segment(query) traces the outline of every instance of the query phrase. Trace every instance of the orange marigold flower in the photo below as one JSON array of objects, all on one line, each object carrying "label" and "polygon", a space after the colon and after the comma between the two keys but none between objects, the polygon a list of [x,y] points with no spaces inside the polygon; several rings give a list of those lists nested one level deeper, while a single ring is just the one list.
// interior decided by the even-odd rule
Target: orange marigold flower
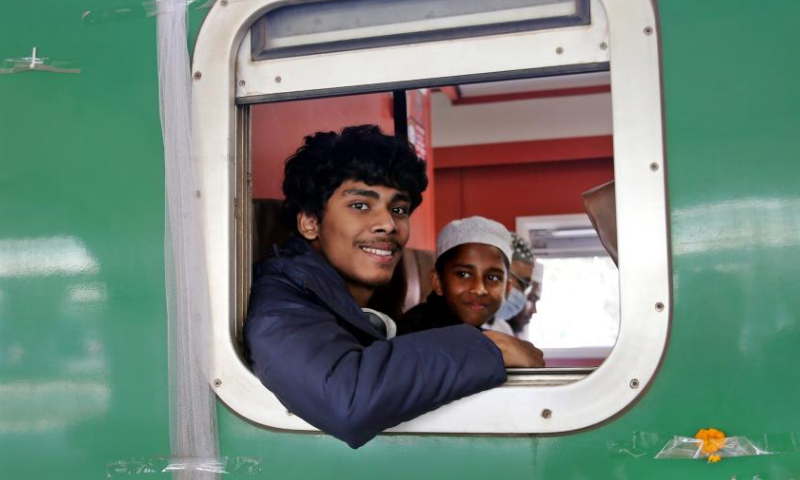
[{"label": "orange marigold flower", "polygon": [[[695,436],[695,438],[701,441],[701,451],[703,455],[709,455],[714,454],[722,448],[724,447],[726,436],[722,431],[712,428],[707,429],[700,429]],[[719,455],[715,455],[714,456],[719,457]]]},{"label": "orange marigold flower", "polygon": [[720,461],[721,460],[721,456],[716,454],[711,454],[708,459],[708,463],[715,463]]}]

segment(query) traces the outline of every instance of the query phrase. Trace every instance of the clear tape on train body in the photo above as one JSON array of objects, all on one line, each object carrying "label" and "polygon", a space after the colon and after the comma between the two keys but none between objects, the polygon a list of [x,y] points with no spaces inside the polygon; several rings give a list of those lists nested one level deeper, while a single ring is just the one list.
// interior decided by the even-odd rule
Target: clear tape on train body
[{"label": "clear tape on train body", "polygon": [[[637,459],[655,459],[704,458],[697,454],[698,450],[702,452],[701,440],[692,437],[674,436],[665,435],[654,432],[633,431],[630,438],[610,441],[607,446],[610,454],[615,457],[623,457]],[[726,437],[735,440],[728,444],[726,440],[721,446],[721,456],[743,456],[748,453],[754,455],[800,453],[800,432],[782,432],[746,436]],[[732,455],[726,455],[729,451]]]},{"label": "clear tape on train body", "polygon": [[650,432],[634,431],[629,439],[621,439],[609,441],[607,445],[609,453],[615,457],[628,457],[636,459],[649,458],[653,458],[659,451],[667,440],[667,437],[654,432]]},{"label": "clear tape on train body", "polygon": [[25,56],[13,58],[5,58],[0,66],[0,75],[9,74],[14,74],[33,71],[41,71],[55,73],[76,74],[81,72],[77,61],[71,60],[57,60],[39,56],[37,47],[33,47],[30,56]]},{"label": "clear tape on train body", "polygon": [[712,458],[713,454],[721,458],[763,455],[770,455],[776,453],[759,447],[746,437],[740,436],[725,437],[711,452],[708,448],[708,441],[706,441],[691,437],[676,436],[671,439],[654,458],[659,459],[677,459],[682,458],[689,459]]},{"label": "clear tape on train body", "polygon": [[165,0],[148,0],[143,2],[133,2],[120,5],[113,8],[94,10],[88,10],[83,13],[81,18],[84,23],[91,25],[135,19],[153,17],[162,14],[172,13],[178,10],[199,10],[211,8],[215,0],[184,0],[169,3]]},{"label": "clear tape on train body", "polygon": [[123,476],[168,473],[183,471],[188,472],[205,472],[217,474],[254,475],[262,471],[262,458],[240,456],[212,458],[182,457],[168,457],[158,456],[127,459],[112,463],[106,464],[106,477],[111,478]]},{"label": "clear tape on train body", "polygon": [[[216,2],[221,0],[182,0],[176,3],[167,3],[167,0],[147,0],[136,2],[126,3],[113,8],[94,10],[88,10],[83,13],[81,18],[84,23],[88,25],[95,25],[105,23],[153,17],[185,9],[189,12],[210,9]],[[237,3],[250,0],[224,0],[225,4],[230,3]]]}]

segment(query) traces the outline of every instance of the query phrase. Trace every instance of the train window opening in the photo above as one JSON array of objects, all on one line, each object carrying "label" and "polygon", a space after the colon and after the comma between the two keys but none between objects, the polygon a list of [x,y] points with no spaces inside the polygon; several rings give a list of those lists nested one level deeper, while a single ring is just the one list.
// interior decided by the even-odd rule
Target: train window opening
[{"label": "train window opening", "polygon": [[[544,351],[548,368],[597,367],[609,354],[617,337],[619,298],[615,265],[609,260],[587,216],[583,213],[582,192],[613,179],[613,161],[611,149],[611,96],[608,72],[458,85],[249,105],[251,161],[249,171],[253,203],[253,224],[240,230],[253,232],[251,261],[261,260],[272,243],[285,240],[290,233],[277,221],[282,194],[283,163],[302,143],[304,137],[319,131],[338,131],[349,125],[377,124],[385,133],[407,138],[419,156],[427,161],[430,182],[422,204],[412,216],[411,241],[390,285],[377,290],[369,306],[384,312],[400,323],[407,310],[425,301],[431,291],[429,276],[433,266],[437,233],[450,221],[477,215],[503,223],[509,231],[517,231],[532,244],[537,259],[534,274],[547,280],[534,282],[541,300],[534,314],[530,303],[525,311],[532,316],[493,320],[492,329],[513,325],[518,337],[529,340]],[[584,219],[581,229],[538,229],[532,215],[553,215],[567,211]],[[570,153],[594,142],[604,145],[586,159]],[[246,301],[250,282],[242,282],[239,298]],[[239,340],[245,311],[243,303],[236,309],[240,313]],[[574,248],[576,238],[589,240],[582,250]],[[246,270],[250,262],[243,256],[240,267]],[[520,230],[520,220],[528,219]]]},{"label": "train window opening", "polygon": [[[590,0],[590,22],[578,25],[437,40],[418,37],[396,44],[373,44],[369,38],[353,39],[353,48],[259,59],[253,52],[253,21],[283,2],[257,0],[213,6],[198,37],[193,66],[193,138],[200,175],[214,335],[213,385],[218,396],[236,412],[257,423],[282,429],[315,430],[301,419],[287,414],[278,399],[250,372],[238,342],[249,294],[251,266],[277,208],[282,175],[264,171],[281,164],[300,143],[302,136],[289,141],[286,130],[303,124],[305,134],[360,123],[378,123],[385,131],[407,136],[424,158],[431,159],[429,177],[434,179],[421,207],[413,216],[410,269],[424,272],[426,255],[446,218],[440,211],[456,212],[454,219],[475,215],[493,218],[525,235],[531,233],[518,223],[528,217],[580,213],[580,194],[613,179],[615,183],[619,246],[619,325],[613,350],[598,367],[572,363],[556,369],[510,370],[507,385],[466,398],[391,429],[396,432],[527,433],[567,432],[589,427],[617,415],[640,396],[655,375],[665,349],[670,319],[670,294],[658,37],[658,26],[650,0]],[[494,114],[498,107],[534,102],[543,107],[536,122],[526,121],[521,111]],[[606,111],[604,131],[591,126],[597,118],[578,105],[587,101]],[[514,210],[533,194],[552,201],[566,194],[575,203],[531,202],[531,210]],[[285,111],[313,103],[329,105],[324,115],[311,108],[304,116],[290,118]],[[286,147],[273,163],[258,160],[263,145]],[[405,291],[404,306],[422,300],[423,285]],[[499,403],[507,407],[507,417],[475,415]],[[448,111],[454,119],[451,138],[438,125]],[[508,125],[526,125],[539,136],[519,137]],[[367,119],[348,116],[365,103],[373,103]],[[397,131],[399,106],[406,106],[405,125]],[[429,102],[430,121],[417,113]],[[265,118],[273,125],[263,132],[256,126]],[[565,121],[567,111],[584,112]],[[335,8],[345,2],[323,2]],[[407,101],[396,101],[403,90]],[[551,134],[569,127],[573,132]],[[251,220],[254,214],[266,222]]]}]

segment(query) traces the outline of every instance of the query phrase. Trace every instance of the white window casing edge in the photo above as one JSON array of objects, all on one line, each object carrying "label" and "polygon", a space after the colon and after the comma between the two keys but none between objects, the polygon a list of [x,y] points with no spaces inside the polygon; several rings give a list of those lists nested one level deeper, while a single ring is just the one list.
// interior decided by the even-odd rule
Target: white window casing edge
[{"label": "white window casing edge", "polygon": [[[456,76],[605,61],[612,57],[611,71],[618,234],[620,257],[620,334],[609,358],[590,376],[569,385],[526,387],[502,387],[465,398],[389,430],[397,432],[504,433],[553,433],[586,428],[609,419],[630,405],[646,388],[656,372],[667,343],[671,305],[658,34],[654,8],[650,0],[592,0],[593,22],[608,21],[608,39],[589,26],[433,43],[398,46],[263,62],[260,66],[239,59],[240,74],[249,76],[243,86],[237,86],[237,54],[251,24],[272,6],[288,2],[271,0],[216,3],[206,18],[196,44],[193,62],[193,147],[201,190],[198,198],[203,214],[213,330],[212,383],[219,398],[239,414],[258,424],[289,430],[315,430],[290,412],[257,379],[238,355],[231,327],[235,315],[233,229],[235,138],[235,97]],[[357,65],[372,65],[389,51],[403,59],[394,70],[352,68]],[[412,69],[403,61],[449,55],[452,63],[445,68],[440,61],[418,62]],[[451,56],[458,45],[469,44],[475,54]],[[491,54],[500,46],[509,49],[502,55]],[[327,75],[308,75],[310,67]],[[275,75],[285,76],[285,81],[275,83]],[[534,53],[530,41],[542,48]],[[548,419],[541,414],[544,409],[551,410]],[[600,42],[607,42],[608,48],[600,49]]]}]

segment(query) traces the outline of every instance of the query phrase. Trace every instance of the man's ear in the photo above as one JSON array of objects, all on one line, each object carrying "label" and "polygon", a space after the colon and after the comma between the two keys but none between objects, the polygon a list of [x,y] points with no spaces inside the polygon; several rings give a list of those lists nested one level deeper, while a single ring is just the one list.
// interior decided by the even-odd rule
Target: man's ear
[{"label": "man's ear", "polygon": [[315,240],[319,238],[319,222],[316,216],[302,211],[297,214],[297,230],[306,240],[311,241]]},{"label": "man's ear", "polygon": [[437,271],[435,269],[430,271],[430,278],[432,289],[438,296],[443,296],[443,289],[441,279]]},{"label": "man's ear", "polygon": [[513,287],[512,283],[507,277],[506,281],[505,298],[508,298],[508,294],[509,295],[511,290]]}]

